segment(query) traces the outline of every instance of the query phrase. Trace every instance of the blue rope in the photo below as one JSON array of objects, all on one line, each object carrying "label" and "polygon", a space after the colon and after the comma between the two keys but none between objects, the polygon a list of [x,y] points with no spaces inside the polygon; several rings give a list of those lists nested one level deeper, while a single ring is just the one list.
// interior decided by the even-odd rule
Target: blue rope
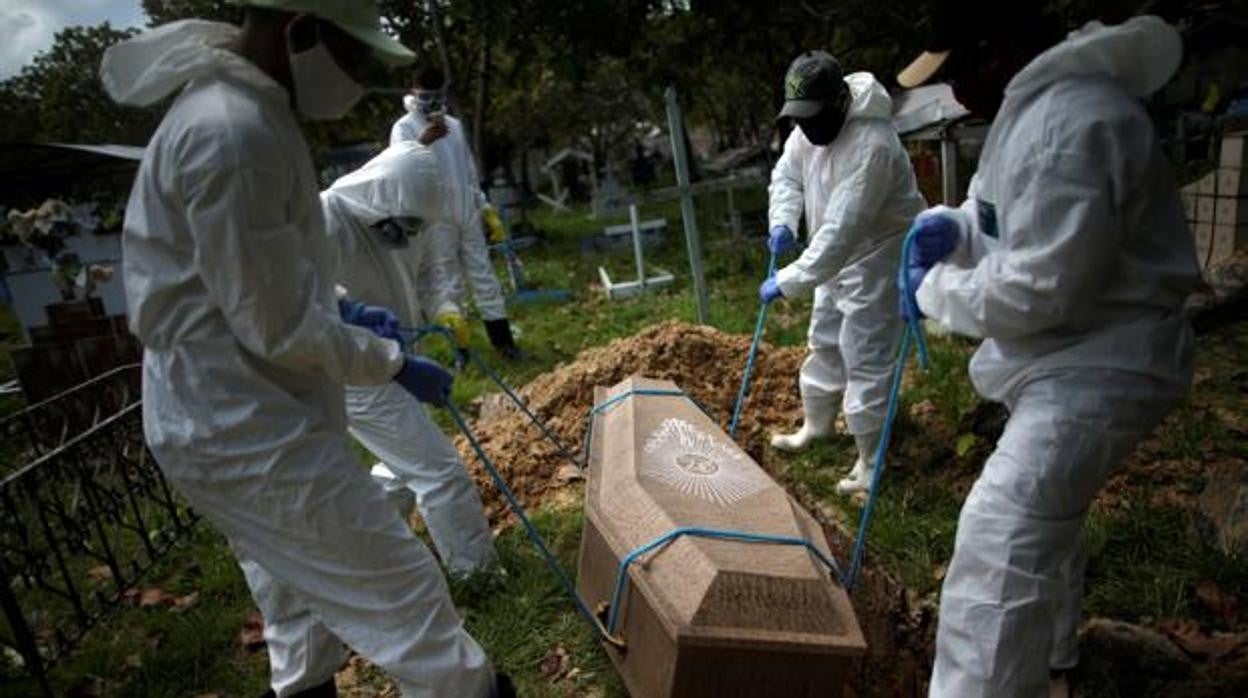
[{"label": "blue rope", "polygon": [[[760,306],[753,337],[741,383],[734,407],[728,431],[730,437],[734,438],[751,377],[760,343],[764,332],[769,303],[760,300]],[[776,271],[777,257],[774,251],[769,254],[768,272],[766,278],[770,278]]]},{"label": "blue rope", "polygon": [[569,448],[549,427],[543,420],[539,418],[502,378],[477,356],[476,352],[465,350],[470,362],[474,364],[502,390],[511,400],[531,421],[574,467],[579,470],[584,466],[582,462],[578,461]]},{"label": "blue rope", "polygon": [[478,458],[514,513],[521,522],[529,539],[538,550],[548,566],[558,579],[567,595],[572,599],[579,613],[596,631],[605,640],[621,647],[624,643],[609,632],[576,591],[575,585],[558,560],[556,556],[550,549],[497,468],[488,456],[456,406],[448,401],[444,406],[459,430],[463,433]]},{"label": "blue rope", "polygon": [[916,304],[911,303],[912,289],[906,270],[906,264],[915,233],[913,229],[907,233],[903,243],[901,263],[898,278],[904,296],[902,302],[910,306],[911,313],[900,343],[895,363],[886,414],[875,456],[875,464],[866,502],[861,513],[853,550],[849,572],[845,579],[845,588],[852,592],[856,587],[862,566],[867,535],[877,500],[888,448],[899,404],[905,366],[912,340],[916,348],[921,369],[927,370],[929,366],[928,350]]},{"label": "blue rope", "polygon": [[[910,309],[910,317],[907,321],[909,333],[914,337],[920,366],[924,370],[928,370],[930,363],[927,343],[921,325],[922,321],[920,317],[916,302],[912,302],[915,290],[911,287],[909,275],[907,273],[907,262],[915,231],[913,227],[906,235],[903,243],[900,266],[898,274],[899,286],[904,294],[902,300]],[[904,362],[905,354],[901,353],[898,360]]]},{"label": "blue rope", "polygon": [[857,584],[865,551],[865,543],[875,504],[878,497],[879,485],[885,465],[887,449],[891,439],[892,429],[900,400],[900,390],[904,374],[905,360],[909,350],[913,328],[908,326],[902,337],[897,361],[895,362],[886,415],[874,458],[875,462],[866,502],[862,511],[853,549],[849,572],[845,579],[845,587],[852,592]]},{"label": "blue rope", "polygon": [[[584,464],[577,459],[568,446],[550,429],[548,425],[529,408],[527,404],[504,379],[473,351],[467,348],[460,349],[470,362],[477,366],[529,419],[570,463],[580,471]],[[453,332],[445,326],[434,324],[424,326],[400,328],[400,335],[408,345],[427,334],[441,334],[454,346]]]},{"label": "blue rope", "polygon": [[672,530],[636,548],[621,559],[617,569],[617,577],[610,604],[606,629],[608,633],[614,633],[617,621],[619,617],[623,594],[627,584],[629,567],[641,556],[682,536],[689,536],[743,542],[804,547],[840,580],[841,572],[835,561],[812,544],[809,540],[792,536],[761,534],[738,531],[691,526],[683,526]]},{"label": "blue rope", "polygon": [[582,450],[582,461],[588,468],[589,460],[589,450],[592,442],[593,426],[593,417],[598,414],[602,414],[617,404],[633,396],[666,396],[683,397],[687,399],[709,416],[708,411],[698,402],[680,390],[666,389],[657,389],[635,388],[612,397],[599,404],[592,407],[587,413],[585,435]]}]

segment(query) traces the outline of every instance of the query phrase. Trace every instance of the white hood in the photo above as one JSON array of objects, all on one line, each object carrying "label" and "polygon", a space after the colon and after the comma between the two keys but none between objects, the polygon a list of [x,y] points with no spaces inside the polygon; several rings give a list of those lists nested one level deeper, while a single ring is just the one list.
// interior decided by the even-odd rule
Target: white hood
[{"label": "white hood", "polygon": [[454,198],[448,195],[449,186],[441,176],[438,158],[434,150],[413,141],[406,141],[390,146],[358,169],[336,180],[324,194],[326,198],[338,200],[362,224],[371,225],[389,218],[400,217],[419,218],[427,222],[438,222],[447,220],[451,208],[448,203]]},{"label": "white hood", "polygon": [[1112,78],[1130,95],[1141,98],[1150,95],[1166,84],[1178,69],[1182,56],[1182,40],[1177,30],[1158,17],[1140,16],[1116,26],[1106,26],[1098,22],[1091,22],[1069,35],[1067,39],[1044,52],[1013,78],[1006,90],[1007,96],[1016,96],[1041,88],[1061,79],[1083,76],[1102,76]]},{"label": "white hood", "polygon": [[167,24],[115,44],[106,50],[100,68],[100,78],[108,94],[118,103],[136,106],[148,106],[162,99],[193,80],[214,72],[223,72],[264,89],[286,91],[246,59],[220,47],[238,36],[239,29],[233,25],[202,20],[185,20]]},{"label": "white hood", "polygon": [[871,119],[889,119],[892,114],[892,100],[884,86],[869,72],[855,72],[843,78],[851,91],[851,102],[846,119],[864,118]]}]

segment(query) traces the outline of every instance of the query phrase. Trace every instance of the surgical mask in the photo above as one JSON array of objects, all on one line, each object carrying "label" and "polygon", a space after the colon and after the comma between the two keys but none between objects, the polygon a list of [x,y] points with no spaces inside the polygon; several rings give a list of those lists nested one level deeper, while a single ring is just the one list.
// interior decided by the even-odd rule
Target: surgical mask
[{"label": "surgical mask", "polygon": [[[364,95],[364,89],[349,76],[337,63],[328,49],[320,38],[318,29],[317,43],[311,48],[297,53],[289,52],[289,58],[295,94],[295,103],[298,112],[308,118],[316,120],[336,120],[345,115]],[[287,30],[287,42],[290,47],[290,26]]]},{"label": "surgical mask", "polygon": [[412,93],[414,99],[415,111],[424,118],[429,119],[439,114],[444,114],[446,110],[446,93],[442,90],[419,90]]}]

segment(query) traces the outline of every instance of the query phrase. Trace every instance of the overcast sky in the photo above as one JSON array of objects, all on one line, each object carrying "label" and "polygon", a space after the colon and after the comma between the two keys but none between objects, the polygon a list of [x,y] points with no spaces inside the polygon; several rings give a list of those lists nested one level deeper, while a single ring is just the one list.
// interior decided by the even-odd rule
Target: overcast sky
[{"label": "overcast sky", "polygon": [[31,61],[35,54],[51,47],[55,33],[66,26],[81,25],[95,25],[108,20],[114,27],[143,26],[145,19],[139,0],[0,0],[0,80],[10,77]]}]

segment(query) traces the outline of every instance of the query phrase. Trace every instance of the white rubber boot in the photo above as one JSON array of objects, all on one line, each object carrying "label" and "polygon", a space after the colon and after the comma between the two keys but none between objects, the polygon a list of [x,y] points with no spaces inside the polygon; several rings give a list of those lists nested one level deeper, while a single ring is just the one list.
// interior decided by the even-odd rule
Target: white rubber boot
[{"label": "white rubber boot", "polygon": [[802,427],[796,433],[786,434],[773,434],[771,441],[772,447],[784,451],[796,451],[804,449],[816,440],[833,434],[835,419],[839,411],[840,397],[814,399],[803,397],[803,409],[804,415]]},{"label": "white rubber boot", "polygon": [[880,437],[879,431],[866,434],[854,435],[858,453],[858,458],[850,473],[837,484],[836,489],[839,495],[848,495],[869,490],[873,473],[875,455]]}]

